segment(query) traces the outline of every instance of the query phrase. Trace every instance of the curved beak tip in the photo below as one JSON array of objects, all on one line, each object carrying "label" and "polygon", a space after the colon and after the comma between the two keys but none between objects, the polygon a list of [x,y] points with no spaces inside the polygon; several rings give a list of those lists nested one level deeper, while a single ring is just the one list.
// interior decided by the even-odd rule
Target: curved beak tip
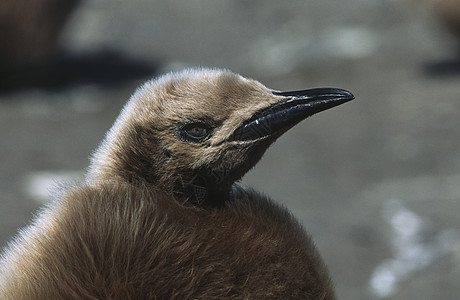
[{"label": "curved beak tip", "polygon": [[340,90],[343,92],[343,96],[344,95],[346,100],[350,101],[354,99],[355,99],[355,98],[354,94],[346,90]]}]

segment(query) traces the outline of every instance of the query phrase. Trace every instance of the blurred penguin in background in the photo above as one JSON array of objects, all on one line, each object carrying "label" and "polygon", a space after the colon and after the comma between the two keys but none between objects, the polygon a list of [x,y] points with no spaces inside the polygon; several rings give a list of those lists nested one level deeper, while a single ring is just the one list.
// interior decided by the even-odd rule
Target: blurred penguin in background
[{"label": "blurred penguin in background", "polygon": [[41,66],[47,63],[55,53],[59,36],[68,18],[81,0],[1,0],[0,5],[0,74],[6,74],[10,72],[15,72],[26,71],[31,68]]}]

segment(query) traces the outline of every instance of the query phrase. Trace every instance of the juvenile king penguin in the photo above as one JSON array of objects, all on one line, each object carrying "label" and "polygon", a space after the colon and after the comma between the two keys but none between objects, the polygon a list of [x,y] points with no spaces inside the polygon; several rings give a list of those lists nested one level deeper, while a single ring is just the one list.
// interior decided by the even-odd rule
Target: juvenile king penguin
[{"label": "juvenile king penguin", "polygon": [[0,264],[0,299],[301,299],[335,299],[333,288],[325,266],[309,237],[288,211],[255,191],[242,189],[235,184],[261,157],[269,145],[290,128],[307,117],[353,99],[353,95],[345,90],[326,88],[287,92],[274,91],[257,82],[225,70],[193,69],[167,75],[146,83],[136,91],[94,155],[84,184],[68,187],[44,208],[31,225],[21,231],[4,252]]}]

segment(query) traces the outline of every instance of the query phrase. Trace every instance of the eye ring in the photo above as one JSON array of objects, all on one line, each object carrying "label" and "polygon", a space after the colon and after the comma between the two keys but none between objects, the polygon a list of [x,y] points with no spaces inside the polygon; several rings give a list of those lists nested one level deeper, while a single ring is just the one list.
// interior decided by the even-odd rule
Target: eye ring
[{"label": "eye ring", "polygon": [[186,141],[195,142],[201,142],[208,138],[210,135],[212,131],[212,127],[202,122],[192,122],[184,125],[180,127],[180,133],[181,137],[185,139]]}]

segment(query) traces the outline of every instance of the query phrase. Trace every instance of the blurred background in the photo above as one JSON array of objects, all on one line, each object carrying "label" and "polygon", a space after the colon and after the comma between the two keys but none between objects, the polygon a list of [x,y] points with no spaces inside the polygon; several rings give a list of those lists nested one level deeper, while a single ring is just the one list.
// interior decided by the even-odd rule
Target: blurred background
[{"label": "blurred background", "polygon": [[255,79],[274,89],[289,90],[317,87],[340,87],[353,91],[357,100],[312,117],[295,127],[270,148],[257,167],[243,178],[242,183],[262,191],[289,208],[311,234],[331,272],[339,299],[458,299],[460,286],[460,0],[326,0],[322,1],[232,0],[217,1],[207,0],[172,1],[160,0],[102,1],[15,0],[0,3],[0,146],[0,247],[5,246],[18,229],[26,225],[40,206],[47,202],[52,185],[81,177],[88,164],[88,157],[102,139],[130,95],[140,83],[165,72],[194,66],[223,67]]}]

